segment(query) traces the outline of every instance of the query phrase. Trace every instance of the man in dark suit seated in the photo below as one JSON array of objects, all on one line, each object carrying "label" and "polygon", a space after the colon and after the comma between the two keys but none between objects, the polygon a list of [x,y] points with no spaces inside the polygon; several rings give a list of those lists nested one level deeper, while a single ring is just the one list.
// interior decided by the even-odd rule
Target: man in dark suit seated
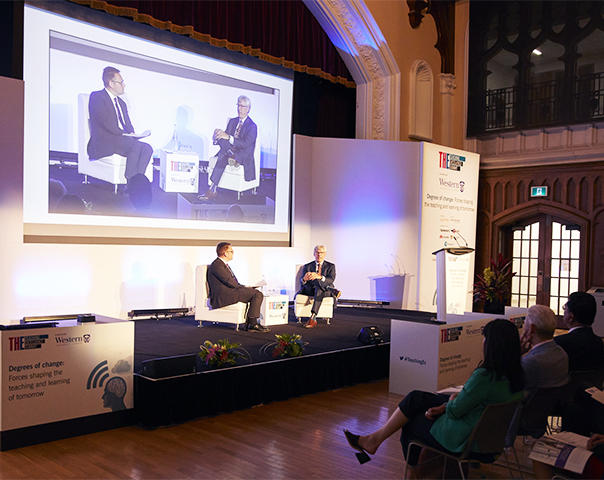
[{"label": "man in dark suit seated", "polygon": [[243,165],[245,181],[255,181],[256,175],[254,153],[257,137],[257,126],[249,116],[251,102],[249,98],[243,95],[238,98],[237,105],[238,116],[229,120],[225,130],[215,129],[213,136],[214,144],[220,146],[215,166],[210,177],[210,186],[203,197],[209,199],[217,197],[216,189],[227,165]]},{"label": "man in dark suit seated", "polygon": [[127,157],[125,172],[125,176],[128,181],[137,174],[144,174],[152,156],[153,149],[149,144],[141,142],[129,134],[135,134],[128,112],[127,104],[119,96],[124,94],[125,84],[119,70],[113,67],[105,67],[102,77],[105,89],[91,93],[89,98],[90,138],[87,148],[90,159],[97,159],[117,154]]},{"label": "man in dark suit seated", "polygon": [[335,264],[325,261],[326,249],[323,245],[317,245],[314,249],[314,254],[315,260],[303,266],[303,275],[301,279],[301,287],[298,294],[314,297],[313,305],[311,309],[311,316],[308,321],[303,328],[315,328],[317,325],[316,317],[324,297],[331,296],[337,299],[341,293],[333,286],[336,275]]},{"label": "man in dark suit seated", "polygon": [[563,323],[570,328],[569,333],[554,337],[555,342],[565,350],[569,358],[569,368],[570,372],[577,371],[599,370],[604,368],[604,341],[594,333],[592,327],[597,309],[595,298],[591,294],[584,292],[573,292],[564,306]]},{"label": "man in dark suit seated", "polygon": [[231,243],[226,242],[222,242],[217,245],[216,250],[218,257],[210,266],[207,273],[207,279],[209,284],[210,294],[210,303],[213,308],[219,308],[234,304],[241,302],[248,304],[245,331],[266,332],[270,331],[270,328],[260,325],[258,320],[263,299],[263,294],[255,288],[247,287],[239,283],[234,274],[228,265],[228,262],[233,259],[234,253]]}]

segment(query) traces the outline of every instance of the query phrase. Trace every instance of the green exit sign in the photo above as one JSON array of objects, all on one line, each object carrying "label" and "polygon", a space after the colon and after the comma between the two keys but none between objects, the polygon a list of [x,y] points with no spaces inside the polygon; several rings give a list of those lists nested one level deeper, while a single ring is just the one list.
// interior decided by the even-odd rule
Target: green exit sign
[{"label": "green exit sign", "polygon": [[547,186],[534,186],[532,187],[531,188],[531,197],[543,197],[547,196],[548,188]]}]

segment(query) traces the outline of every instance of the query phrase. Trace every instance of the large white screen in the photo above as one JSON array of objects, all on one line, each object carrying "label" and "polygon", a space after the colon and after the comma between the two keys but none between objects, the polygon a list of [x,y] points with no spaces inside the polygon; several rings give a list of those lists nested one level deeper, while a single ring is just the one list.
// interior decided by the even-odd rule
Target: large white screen
[{"label": "large white screen", "polygon": [[[24,165],[24,234],[32,239],[78,237],[144,239],[183,239],[189,242],[227,238],[257,242],[276,241],[281,243],[289,241],[290,165],[291,116],[293,82],[289,79],[246,68],[138,38],[32,7],[26,5],[24,28],[25,132]],[[88,186],[102,192],[86,214],[55,213],[49,206],[49,180],[65,175],[48,152],[76,156],[81,146],[78,141],[83,120],[77,98],[103,88],[101,76],[105,66],[114,66],[120,70],[126,84],[125,99],[135,131],[151,130],[152,135],[143,140],[153,146],[156,168],[154,186],[159,189],[159,160],[162,150],[169,150],[175,129],[182,149],[198,155],[201,165],[199,191],[194,195],[159,191],[165,205],[178,204],[178,213],[152,207],[146,212],[123,210],[108,211],[103,199],[114,203],[117,197],[105,196],[105,190],[112,194],[112,185],[104,185],[99,180]],[[256,159],[263,171],[258,197],[246,192],[240,199],[225,194],[226,201],[200,203],[194,198],[206,191],[204,170],[209,158],[217,153],[218,147],[212,144],[212,135],[215,128],[226,129],[227,119],[237,115],[237,97],[242,94],[249,97],[252,105],[250,116],[258,126]],[[245,220],[226,221],[223,214],[232,204],[240,205],[246,213]],[[181,204],[194,204],[198,210],[192,216],[187,209],[182,215]]]}]

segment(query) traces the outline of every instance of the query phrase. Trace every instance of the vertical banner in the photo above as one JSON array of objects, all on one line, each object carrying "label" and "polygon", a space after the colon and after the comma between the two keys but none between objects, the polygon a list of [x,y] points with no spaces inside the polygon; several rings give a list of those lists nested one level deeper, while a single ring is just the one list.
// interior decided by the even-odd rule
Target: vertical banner
[{"label": "vertical banner", "polygon": [[[436,259],[432,252],[449,247],[475,247],[476,233],[478,186],[480,158],[478,154],[422,142],[421,167],[420,243],[418,299],[419,311],[436,311]],[[451,269],[447,274],[447,282],[452,289],[447,296],[447,313],[461,313],[471,310],[472,300],[471,289],[474,267],[474,254],[460,256],[453,262],[446,260]]]},{"label": "vertical banner", "polygon": [[2,396],[0,400],[1,414],[0,430],[4,431],[109,412],[133,408],[134,322],[116,320],[110,323],[92,323],[34,329],[8,330],[0,332],[1,344]]}]

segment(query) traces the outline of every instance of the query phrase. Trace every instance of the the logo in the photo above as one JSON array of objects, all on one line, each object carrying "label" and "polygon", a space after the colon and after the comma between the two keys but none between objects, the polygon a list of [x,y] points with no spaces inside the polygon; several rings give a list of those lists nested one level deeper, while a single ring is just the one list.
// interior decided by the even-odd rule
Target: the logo
[{"label": "the logo", "polygon": [[459,181],[459,182],[447,180],[443,178],[439,178],[439,182],[442,187],[458,190],[463,193],[463,192],[465,188],[465,182],[463,181]]},{"label": "the logo", "polygon": [[56,344],[63,345],[86,344],[90,343],[91,335],[89,334],[84,334],[80,336],[70,336],[66,333],[56,334],[54,337]]},{"label": "the logo", "polygon": [[446,343],[459,340],[461,336],[463,331],[463,327],[459,326],[461,327],[456,327],[448,328],[441,330],[441,343]]},{"label": "the logo", "polygon": [[455,171],[461,171],[465,161],[466,161],[466,157],[455,154],[452,154],[444,152],[439,152],[440,157],[439,164],[439,168]]},{"label": "the logo", "polygon": [[42,346],[50,336],[47,334],[44,335],[34,335],[13,337],[9,337],[9,350],[12,351],[24,350],[37,349],[42,348]]},{"label": "the logo", "polygon": [[286,308],[286,302],[282,301],[277,301],[273,302],[269,302],[268,305],[269,310],[284,309]]},{"label": "the logo", "polygon": [[188,173],[194,170],[195,166],[195,163],[189,162],[178,162],[172,161],[171,164],[171,171],[174,172],[184,172]]}]

